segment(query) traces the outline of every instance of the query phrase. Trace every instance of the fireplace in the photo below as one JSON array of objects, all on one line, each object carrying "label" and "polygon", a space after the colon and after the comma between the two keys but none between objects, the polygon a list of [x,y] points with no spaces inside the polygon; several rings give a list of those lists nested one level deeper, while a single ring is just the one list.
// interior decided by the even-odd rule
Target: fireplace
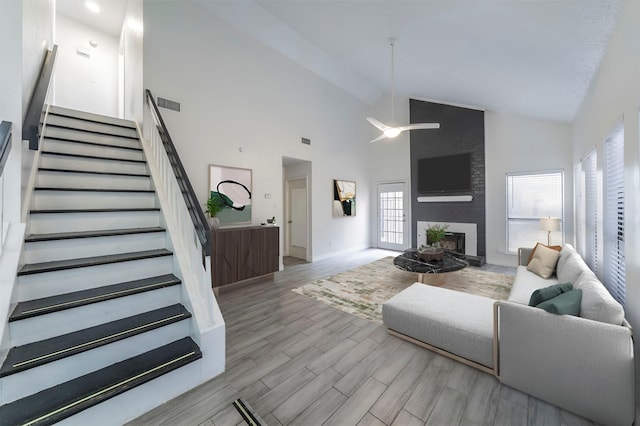
[{"label": "fireplace", "polygon": [[440,242],[441,246],[447,250],[450,250],[458,253],[465,254],[465,234],[457,232],[447,232],[444,237]]},{"label": "fireplace", "polygon": [[[438,221],[417,221],[417,247],[424,244],[427,244],[426,228],[436,224],[447,226],[447,234],[452,236],[463,235],[464,242],[459,246],[457,239],[455,243],[457,245],[455,250],[469,256],[477,256],[477,225],[473,223],[437,222]],[[446,235],[445,240],[448,238]]]}]

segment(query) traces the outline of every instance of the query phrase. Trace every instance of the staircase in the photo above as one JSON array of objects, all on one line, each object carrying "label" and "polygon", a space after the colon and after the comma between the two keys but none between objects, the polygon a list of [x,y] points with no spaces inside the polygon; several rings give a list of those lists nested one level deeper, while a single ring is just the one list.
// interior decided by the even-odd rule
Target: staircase
[{"label": "staircase", "polygon": [[164,219],[135,126],[132,122],[50,106],[41,149],[36,181],[31,197],[27,231],[18,278],[13,297],[15,305],[8,322],[9,350],[0,369],[0,424],[51,424],[64,420],[70,424],[117,424],[133,418],[200,383],[202,351],[191,337],[196,327],[188,306]]}]

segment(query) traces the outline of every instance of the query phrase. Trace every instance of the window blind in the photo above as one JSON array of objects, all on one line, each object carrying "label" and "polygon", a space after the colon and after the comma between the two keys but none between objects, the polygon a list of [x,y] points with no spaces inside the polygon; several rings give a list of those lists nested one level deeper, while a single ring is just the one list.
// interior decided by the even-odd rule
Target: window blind
[{"label": "window blind", "polygon": [[598,247],[597,240],[598,236],[597,221],[597,155],[596,150],[592,150],[583,160],[584,174],[585,213],[585,254],[584,252],[585,261],[593,272],[597,272],[598,268]]},{"label": "window blind", "polygon": [[508,252],[515,253],[519,247],[532,247],[538,242],[547,243],[547,233],[539,228],[540,218],[545,217],[556,217],[560,219],[560,232],[551,234],[551,244],[563,244],[564,240],[564,187],[562,171],[548,171],[550,172],[526,173],[511,173],[507,174],[506,188],[507,192],[507,230],[506,234],[507,238],[506,245]]},{"label": "window blind", "polygon": [[624,305],[626,292],[625,277],[625,242],[624,221],[625,199],[624,176],[624,131],[621,127],[605,141],[604,148],[605,166],[604,181],[604,209],[603,232],[604,241],[603,262],[604,284],[615,299]]}]

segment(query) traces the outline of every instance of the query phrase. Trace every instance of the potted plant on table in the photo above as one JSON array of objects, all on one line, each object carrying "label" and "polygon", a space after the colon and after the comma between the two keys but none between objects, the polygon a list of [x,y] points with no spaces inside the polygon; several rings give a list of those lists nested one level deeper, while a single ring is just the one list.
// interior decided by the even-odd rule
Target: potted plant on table
[{"label": "potted plant on table", "polygon": [[420,258],[427,262],[434,261],[440,261],[443,259],[444,249],[440,247],[440,242],[445,236],[449,225],[444,225],[434,224],[436,225],[431,225],[425,229],[427,236],[427,242],[431,246],[421,246],[418,251]]},{"label": "potted plant on table", "polygon": [[426,228],[427,239],[427,243],[435,247],[440,247],[440,242],[446,235],[449,226],[445,224],[444,225],[436,224],[435,225],[431,225]]},{"label": "potted plant on table", "polygon": [[205,205],[206,209],[206,213],[208,214],[210,221],[211,228],[215,230],[219,228],[220,224],[219,220],[216,215],[222,210],[222,206],[218,197],[211,195],[208,199]]}]

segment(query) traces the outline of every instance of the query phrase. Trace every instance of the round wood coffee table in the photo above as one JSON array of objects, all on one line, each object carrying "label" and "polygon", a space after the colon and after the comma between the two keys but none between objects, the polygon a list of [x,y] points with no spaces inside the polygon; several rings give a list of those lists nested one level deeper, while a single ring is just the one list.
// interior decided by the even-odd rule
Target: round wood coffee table
[{"label": "round wood coffee table", "polygon": [[464,268],[469,265],[464,255],[459,253],[449,251],[445,251],[441,261],[425,261],[420,258],[416,249],[408,249],[394,259],[394,265],[398,268],[405,271],[418,273],[418,281],[422,283],[437,286],[441,286],[455,275],[448,274]]}]

